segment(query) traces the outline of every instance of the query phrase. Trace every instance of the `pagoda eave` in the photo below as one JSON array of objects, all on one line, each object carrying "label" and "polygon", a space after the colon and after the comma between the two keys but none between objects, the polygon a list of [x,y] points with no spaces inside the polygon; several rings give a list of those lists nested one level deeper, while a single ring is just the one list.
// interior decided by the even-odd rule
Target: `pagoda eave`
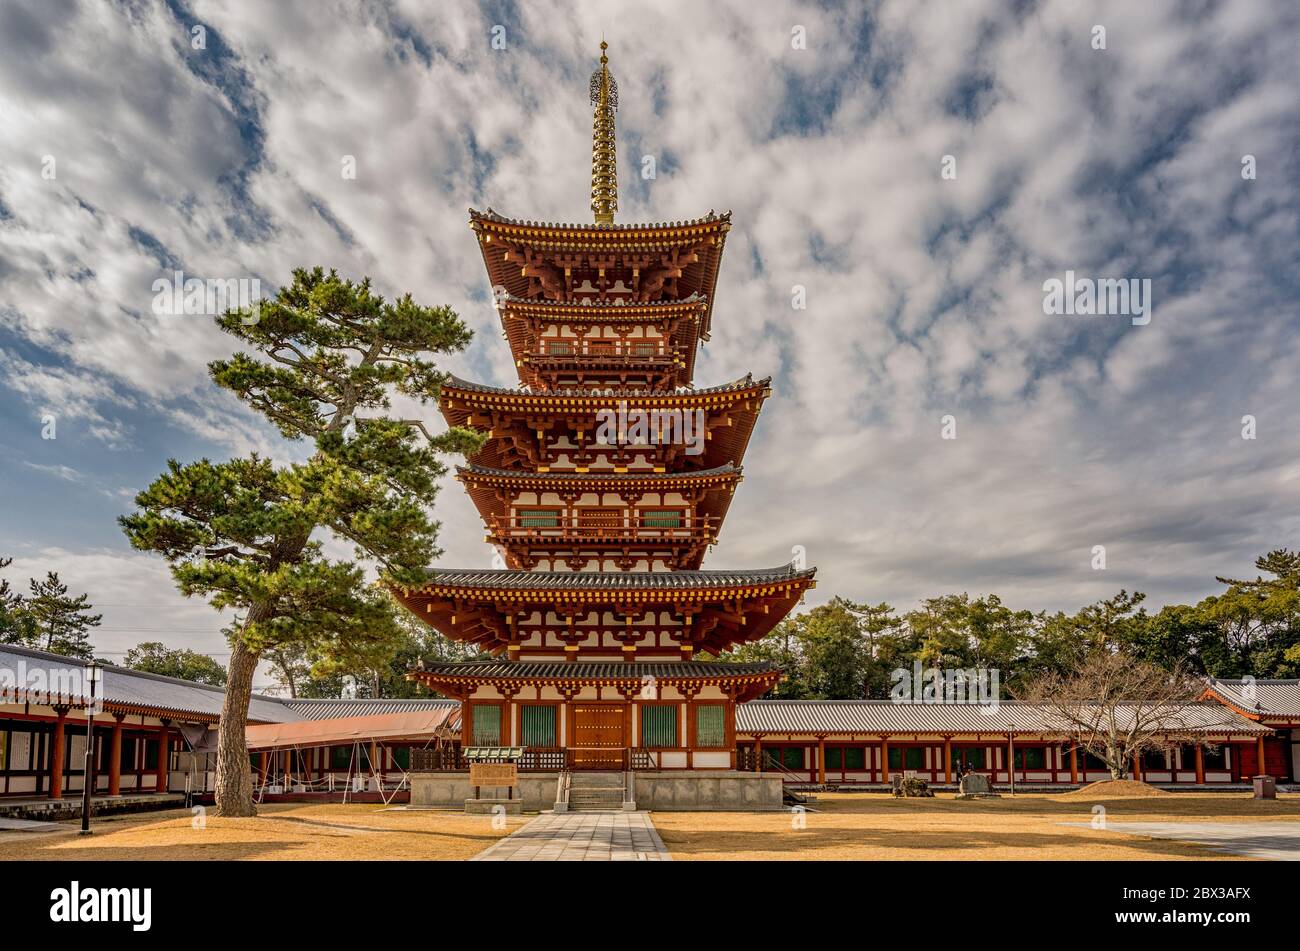
[{"label": "pagoda eave", "polygon": [[720,687],[737,702],[755,699],[774,687],[783,675],[780,670],[764,664],[731,664],[722,662],[614,663],[568,662],[542,663],[497,661],[438,665],[408,671],[406,678],[448,696],[467,699],[479,686],[492,686],[513,694],[523,687],[556,688],[560,693],[575,694],[593,688],[611,688],[628,696],[645,695],[648,681],[657,687],[670,686],[694,691],[709,686]]},{"label": "pagoda eave", "polygon": [[[732,646],[762,638],[815,586],[815,570],[787,568],[745,573],[687,571],[665,572],[619,572],[445,571],[446,582],[433,581],[418,588],[389,587],[402,604],[443,635],[494,654],[509,650],[547,651],[602,644],[608,636],[639,656],[670,656],[699,651],[715,655]],[[555,631],[556,644],[545,641],[547,631]],[[683,620],[665,624],[667,616]]]},{"label": "pagoda eave", "polygon": [[[488,467],[548,470],[560,456],[573,456],[569,451],[548,449],[548,439],[558,436],[581,436],[579,450],[591,453],[608,450],[662,461],[668,468],[711,469],[727,463],[740,464],[763,403],[770,394],[769,380],[746,379],[715,388],[671,391],[601,390],[586,389],[545,392],[484,386],[453,379],[443,386],[438,406],[449,425],[485,430],[493,437],[470,461]],[[692,448],[677,440],[607,447],[595,442],[601,422],[617,415],[703,412],[704,434],[702,444]]]},{"label": "pagoda eave", "polygon": [[622,297],[636,303],[701,296],[708,299],[700,327],[700,338],[708,340],[712,305],[725,238],[730,228],[729,214],[690,221],[634,225],[561,224],[517,221],[470,209],[470,224],[477,236],[491,284],[520,299],[566,301],[575,297],[574,275],[619,271],[633,275],[632,287],[625,293],[599,287],[597,297],[603,301]]}]

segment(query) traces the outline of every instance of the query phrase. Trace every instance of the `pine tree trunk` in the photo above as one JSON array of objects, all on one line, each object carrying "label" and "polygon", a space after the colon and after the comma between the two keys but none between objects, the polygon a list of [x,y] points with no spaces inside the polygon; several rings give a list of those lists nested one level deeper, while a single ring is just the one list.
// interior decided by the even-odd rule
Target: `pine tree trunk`
[{"label": "pine tree trunk", "polygon": [[245,734],[253,677],[259,660],[258,655],[245,646],[240,636],[236,635],[233,641],[224,701],[218,729],[218,745],[215,790],[216,815],[230,817],[245,817],[257,815],[253,801],[252,775]]}]

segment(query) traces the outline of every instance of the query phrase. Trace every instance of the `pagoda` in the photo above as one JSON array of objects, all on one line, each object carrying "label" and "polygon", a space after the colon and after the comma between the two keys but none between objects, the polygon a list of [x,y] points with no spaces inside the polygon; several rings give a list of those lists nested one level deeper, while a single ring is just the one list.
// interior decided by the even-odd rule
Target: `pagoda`
[{"label": "pagoda", "polygon": [[769,665],[714,662],[713,655],[765,636],[814,584],[814,570],[793,565],[748,571],[701,571],[703,556],[716,540],[742,472],[741,462],[770,383],[750,376],[706,389],[692,385],[696,348],[709,338],[716,281],[731,216],[710,213],[696,220],[634,225],[618,224],[615,131],[617,88],[602,41],[600,63],[589,84],[594,110],[590,224],[539,223],[470,209],[470,226],[477,238],[521,386],[503,389],[452,378],[442,389],[438,406],[449,424],[488,432],[486,445],[458,471],[504,568],[434,570],[425,585],[393,589],[404,605],[441,634],[487,652],[490,660],[422,666],[409,677],[462,702],[463,747],[522,747],[561,769],[735,770],[735,705],[769,691],[781,674]]}]

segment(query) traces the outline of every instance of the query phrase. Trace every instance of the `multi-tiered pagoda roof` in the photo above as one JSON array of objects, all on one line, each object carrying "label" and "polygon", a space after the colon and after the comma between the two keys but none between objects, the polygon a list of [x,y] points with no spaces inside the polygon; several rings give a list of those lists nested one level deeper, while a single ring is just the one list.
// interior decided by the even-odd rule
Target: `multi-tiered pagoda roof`
[{"label": "multi-tiered pagoda roof", "polygon": [[[614,120],[616,87],[604,55],[591,83],[593,109],[592,224],[536,223],[470,210],[503,330],[514,357],[520,386],[502,387],[452,378],[442,387],[438,407],[449,425],[480,430],[490,438],[457,474],[484,520],[486,541],[497,549],[505,568],[433,570],[425,584],[393,589],[405,606],[441,633],[495,657],[490,663],[424,665],[410,676],[466,703],[465,742],[529,740],[533,745],[582,748],[587,762],[603,763],[601,750],[637,747],[660,748],[665,766],[679,753],[686,768],[733,764],[734,703],[760,695],[780,676],[771,666],[703,663],[699,659],[767,635],[813,585],[814,570],[794,565],[747,571],[699,570],[723,526],[770,380],[751,375],[710,388],[693,386],[696,349],[709,336],[719,265],[730,223],[729,213],[658,224],[618,225]],[[642,695],[647,679],[664,692],[649,701]]]}]

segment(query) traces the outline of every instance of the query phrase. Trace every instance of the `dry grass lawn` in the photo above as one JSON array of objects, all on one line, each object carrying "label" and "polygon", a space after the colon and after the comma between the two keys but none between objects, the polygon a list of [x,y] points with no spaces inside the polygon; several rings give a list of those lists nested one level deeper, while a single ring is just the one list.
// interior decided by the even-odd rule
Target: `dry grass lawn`
[{"label": "dry grass lawn", "polygon": [[207,816],[205,829],[194,829],[190,812],[178,810],[104,818],[93,823],[94,836],[78,836],[79,822],[65,823],[67,829],[48,833],[0,832],[0,861],[29,860],[272,860],[469,859],[527,820],[511,818],[506,829],[494,829],[490,817],[438,811],[387,811],[379,804],[279,804],[259,806],[259,817],[248,819],[225,819]]},{"label": "dry grass lawn", "polygon": [[[933,799],[896,799],[882,794],[822,793],[801,818],[788,813],[654,813],[653,822],[675,860],[1021,860],[1097,860],[1232,859],[1195,843],[1151,839],[1108,829],[1063,825],[1068,822],[1092,822],[1094,805],[1105,806],[1105,818],[1116,821],[1233,822],[1300,820],[1300,794],[1283,794],[1275,801],[1254,801],[1248,793],[1180,793],[1163,796],[1122,799],[1070,800],[1047,794],[1025,794],[999,799],[960,801],[945,793]],[[793,828],[796,817],[807,822],[804,829]]]}]

